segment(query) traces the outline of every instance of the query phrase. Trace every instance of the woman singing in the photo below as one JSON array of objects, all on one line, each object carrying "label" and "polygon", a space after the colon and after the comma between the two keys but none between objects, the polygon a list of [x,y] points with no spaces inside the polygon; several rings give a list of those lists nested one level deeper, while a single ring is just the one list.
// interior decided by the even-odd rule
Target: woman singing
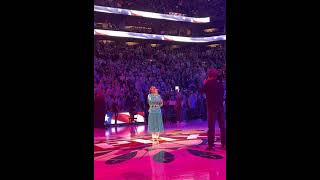
[{"label": "woman singing", "polygon": [[152,140],[158,140],[160,135],[160,132],[163,132],[164,130],[162,117],[161,108],[163,105],[163,101],[158,93],[158,91],[155,86],[151,86],[150,89],[150,93],[148,96],[149,111],[148,120],[148,130],[151,134],[152,132]]}]

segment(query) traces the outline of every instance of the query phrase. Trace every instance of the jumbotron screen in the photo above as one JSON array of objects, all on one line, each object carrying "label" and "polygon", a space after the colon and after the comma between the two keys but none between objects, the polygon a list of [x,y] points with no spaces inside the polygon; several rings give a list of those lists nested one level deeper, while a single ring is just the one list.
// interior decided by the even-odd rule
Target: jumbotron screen
[{"label": "jumbotron screen", "polygon": [[197,18],[195,17],[188,17],[180,15],[163,14],[151,12],[141,11],[126,9],[117,8],[107,7],[102,6],[94,5],[94,10],[95,12],[99,12],[115,14],[119,14],[131,16],[135,16],[149,18],[157,19],[161,19],[173,21],[180,21],[194,23],[209,23],[210,21],[210,17]]},{"label": "jumbotron screen", "polygon": [[[129,112],[119,112],[118,115],[117,120],[117,124],[123,124],[130,123],[130,117],[131,117]],[[105,125],[108,125],[115,124],[115,114],[111,112],[107,112],[105,116]],[[145,112],[136,112],[133,117],[135,122],[145,122],[144,113]]]},{"label": "jumbotron screen", "polygon": [[117,31],[100,29],[94,29],[94,35],[101,36],[121,37],[129,38],[144,39],[163,40],[161,41],[184,42],[203,43],[209,42],[220,41],[225,41],[226,39],[226,35],[221,35],[206,37],[187,37],[181,36],[161,35],[157,34],[139,33],[121,31]]}]

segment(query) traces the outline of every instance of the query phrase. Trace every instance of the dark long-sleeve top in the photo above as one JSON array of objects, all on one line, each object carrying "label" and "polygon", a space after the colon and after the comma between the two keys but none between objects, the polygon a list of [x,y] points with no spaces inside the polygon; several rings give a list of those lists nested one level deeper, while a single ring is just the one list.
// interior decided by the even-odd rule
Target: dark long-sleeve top
[{"label": "dark long-sleeve top", "polygon": [[202,93],[205,93],[206,97],[207,106],[209,110],[216,111],[222,110],[223,108],[224,89],[223,84],[214,79],[213,80],[209,80],[206,82],[201,90]]}]

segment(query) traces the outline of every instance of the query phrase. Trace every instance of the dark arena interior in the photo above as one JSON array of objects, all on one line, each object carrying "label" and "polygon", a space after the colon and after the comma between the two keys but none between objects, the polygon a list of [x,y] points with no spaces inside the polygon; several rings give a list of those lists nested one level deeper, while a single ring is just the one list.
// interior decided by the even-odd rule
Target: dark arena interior
[{"label": "dark arena interior", "polygon": [[94,25],[95,32],[94,39],[94,93],[95,97],[94,122],[94,174],[95,180],[152,180],[226,180],[225,122],[226,72],[225,0],[199,0],[195,1],[177,0],[139,0],[135,1],[123,0],[95,0]]}]

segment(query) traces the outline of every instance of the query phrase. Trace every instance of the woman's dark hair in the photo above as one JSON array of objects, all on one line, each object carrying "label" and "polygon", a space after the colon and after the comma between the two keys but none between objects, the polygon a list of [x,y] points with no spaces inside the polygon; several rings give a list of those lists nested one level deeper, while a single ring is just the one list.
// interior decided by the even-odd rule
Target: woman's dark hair
[{"label": "woman's dark hair", "polygon": [[155,86],[151,86],[149,89],[149,93],[151,93],[151,89],[153,88],[157,88]]}]

